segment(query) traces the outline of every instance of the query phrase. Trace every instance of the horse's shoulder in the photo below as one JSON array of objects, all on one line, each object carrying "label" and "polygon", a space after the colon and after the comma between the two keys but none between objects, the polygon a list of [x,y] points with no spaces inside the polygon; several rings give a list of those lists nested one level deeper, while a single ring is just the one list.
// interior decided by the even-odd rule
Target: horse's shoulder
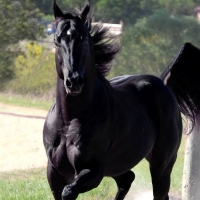
[{"label": "horse's shoulder", "polygon": [[55,115],[56,107],[56,102],[54,102],[50,108],[47,114],[46,121],[50,118],[48,117],[52,117],[50,116]]},{"label": "horse's shoulder", "polygon": [[59,113],[56,106],[56,101],[51,107],[49,111],[45,120],[44,126],[47,132],[56,132],[56,129],[59,127],[61,127],[62,123],[61,115]]}]

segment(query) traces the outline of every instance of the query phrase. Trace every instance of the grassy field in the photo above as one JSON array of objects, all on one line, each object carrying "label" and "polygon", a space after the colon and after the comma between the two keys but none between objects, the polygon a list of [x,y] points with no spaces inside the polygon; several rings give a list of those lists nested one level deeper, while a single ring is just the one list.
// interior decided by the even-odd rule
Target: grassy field
[{"label": "grassy field", "polygon": [[[53,200],[46,178],[46,169],[34,169],[22,171],[0,172],[0,200]],[[78,200],[104,200],[113,199],[116,192],[116,186],[114,181],[110,178],[104,178],[104,179],[98,188],[91,191],[85,194],[80,195]],[[45,102],[41,100],[34,99],[29,97],[11,96],[3,94],[0,94],[0,102],[14,105],[38,108],[48,110],[52,102]],[[140,190],[151,190],[151,180],[147,162],[148,161],[144,160],[136,166],[133,170],[136,174],[136,178],[132,186],[131,190],[139,191]],[[183,171],[184,147],[184,140],[183,138],[180,150],[179,148],[178,158],[173,170],[171,181],[171,193],[176,194],[180,194],[181,192],[182,175]]]},{"label": "grassy field", "polygon": [[[0,172],[0,200],[53,200],[46,178],[46,169],[42,168],[43,169],[35,169],[20,171]],[[116,192],[116,186],[114,181],[110,178],[104,178],[104,179],[98,188],[84,194],[79,195],[78,200],[104,200],[113,199]],[[148,168],[148,164],[144,159],[140,164],[133,169],[136,175],[136,179],[132,186],[131,190],[135,191],[146,190],[151,190],[151,181],[150,174]],[[183,165],[183,142],[180,149],[178,158],[173,171],[172,176],[171,193],[176,195],[181,193],[181,188]]]},{"label": "grassy field", "polygon": [[10,105],[26,107],[36,108],[40,109],[49,110],[53,102],[53,100],[45,100],[41,98],[39,98],[28,96],[15,95],[3,93],[0,93],[0,102],[6,104],[10,104]]},{"label": "grassy field", "polygon": [[[4,172],[0,172],[0,200],[53,200],[53,198],[46,179],[46,169],[41,168],[43,169],[36,169],[21,171]],[[92,200],[97,199],[101,200],[112,199],[116,190],[116,187],[113,180],[106,177],[102,182],[100,186],[96,189],[84,194],[79,196],[78,200]]]},{"label": "grassy field", "polygon": [[[0,172],[0,200],[53,200],[46,178],[46,169],[43,168],[39,169],[35,169],[20,171]],[[114,181],[110,178],[104,178],[104,179],[98,188],[84,194],[79,195],[78,200],[104,200],[113,199],[116,192],[116,186]],[[136,179],[132,185],[131,191],[140,191],[151,190],[151,181],[150,174],[148,168],[148,163],[144,160],[132,170],[136,173]],[[184,142],[182,142],[181,149],[180,147],[178,158],[173,170],[172,177],[171,190],[170,190],[172,194],[180,195],[181,191],[181,187],[183,167],[183,160]]]}]

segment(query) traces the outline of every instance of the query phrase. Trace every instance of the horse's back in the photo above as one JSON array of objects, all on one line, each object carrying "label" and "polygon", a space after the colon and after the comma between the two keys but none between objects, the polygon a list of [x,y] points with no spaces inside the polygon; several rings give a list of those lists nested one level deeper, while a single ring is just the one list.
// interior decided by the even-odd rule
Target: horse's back
[{"label": "horse's back", "polygon": [[[151,106],[149,107],[156,106],[161,106],[164,110],[169,107],[173,107],[174,112],[178,113],[179,114],[178,104],[176,99],[170,88],[165,85],[161,79],[155,76],[151,75],[124,75],[126,76],[122,76],[116,77],[110,80],[110,83],[116,93],[133,93],[134,97],[135,98],[141,100],[145,107],[146,106]],[[163,103],[165,105],[163,108]]]}]

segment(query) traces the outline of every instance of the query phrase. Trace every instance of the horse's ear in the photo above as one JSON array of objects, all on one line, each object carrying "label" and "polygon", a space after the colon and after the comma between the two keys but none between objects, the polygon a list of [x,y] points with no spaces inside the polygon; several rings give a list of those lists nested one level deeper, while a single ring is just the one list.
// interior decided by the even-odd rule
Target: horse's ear
[{"label": "horse's ear", "polygon": [[60,8],[58,6],[56,2],[56,0],[54,0],[53,8],[54,12],[55,19],[58,18],[62,18],[64,15]]},{"label": "horse's ear", "polygon": [[87,16],[90,10],[90,0],[88,0],[86,4],[81,11],[81,12],[80,16],[83,21],[86,22]]}]

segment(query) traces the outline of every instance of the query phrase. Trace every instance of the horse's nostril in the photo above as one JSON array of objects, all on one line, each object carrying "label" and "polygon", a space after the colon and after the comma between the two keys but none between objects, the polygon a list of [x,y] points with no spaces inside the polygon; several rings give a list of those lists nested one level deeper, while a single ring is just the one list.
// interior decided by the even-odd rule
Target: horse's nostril
[{"label": "horse's nostril", "polygon": [[74,76],[76,77],[70,77],[72,78],[69,77],[67,78],[66,83],[66,87],[70,89],[71,90],[72,89],[76,89],[83,86],[83,78],[79,76]]},{"label": "horse's nostril", "polygon": [[83,80],[80,76],[78,79],[78,83],[79,85],[83,85]]},{"label": "horse's nostril", "polygon": [[69,89],[70,88],[72,87],[72,82],[68,79],[67,78],[66,85]]}]

